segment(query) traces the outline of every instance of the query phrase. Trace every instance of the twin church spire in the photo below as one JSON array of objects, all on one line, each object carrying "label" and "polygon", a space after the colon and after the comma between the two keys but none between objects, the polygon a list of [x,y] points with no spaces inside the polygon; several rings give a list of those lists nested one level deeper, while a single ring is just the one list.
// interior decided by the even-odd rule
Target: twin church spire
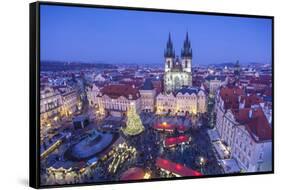
[{"label": "twin church spire", "polygon": [[186,34],[186,38],[184,42],[182,51],[181,52],[181,56],[184,57],[192,57],[192,50],[190,41],[188,37],[188,31]]},{"label": "twin church spire", "polygon": [[[186,57],[190,57],[191,59],[192,55],[192,50],[190,41],[188,35],[188,31],[186,34],[186,37],[184,41],[183,48],[181,52],[181,56],[182,58]],[[168,58],[175,58],[175,52],[171,38],[171,34],[169,33],[168,41],[166,45],[166,49],[164,51],[164,57],[166,58],[170,57]]]},{"label": "twin church spire", "polygon": [[173,47],[173,44],[171,39],[171,35],[169,32],[169,36],[168,41],[166,45],[166,49],[164,51],[164,56],[166,57],[170,57],[175,58],[175,51]]}]

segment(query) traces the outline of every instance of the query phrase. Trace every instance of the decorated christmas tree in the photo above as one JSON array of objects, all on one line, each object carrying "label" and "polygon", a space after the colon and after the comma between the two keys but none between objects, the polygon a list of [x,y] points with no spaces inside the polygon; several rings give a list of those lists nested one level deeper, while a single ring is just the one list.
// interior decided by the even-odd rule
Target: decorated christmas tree
[{"label": "decorated christmas tree", "polygon": [[134,104],[131,104],[127,112],[127,116],[126,127],[122,129],[124,134],[128,136],[132,136],[137,135],[144,131],[144,127],[140,118],[136,111]]},{"label": "decorated christmas tree", "polygon": [[96,116],[98,120],[100,120],[104,119],[105,115],[105,110],[102,104],[99,104],[98,109],[96,112]]}]

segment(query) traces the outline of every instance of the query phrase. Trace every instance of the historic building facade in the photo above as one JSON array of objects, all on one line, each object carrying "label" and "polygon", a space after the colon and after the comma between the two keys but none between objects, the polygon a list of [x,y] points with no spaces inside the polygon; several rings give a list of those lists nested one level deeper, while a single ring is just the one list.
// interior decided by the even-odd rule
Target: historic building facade
[{"label": "historic building facade", "polygon": [[272,158],[272,130],[263,110],[264,105],[261,99],[255,95],[246,95],[241,87],[221,87],[216,96],[216,128],[222,141],[229,147],[231,158],[236,160],[242,171],[252,172],[261,171],[266,171],[271,170],[272,164],[271,162]]},{"label": "historic building facade", "polygon": [[40,88],[40,118],[41,124],[46,124],[50,123],[49,120],[55,117],[61,113],[62,109],[62,98],[60,92],[49,86],[45,86]]},{"label": "historic building facade", "polygon": [[90,106],[93,107],[97,107],[98,105],[98,100],[97,95],[99,94],[100,90],[98,86],[93,83],[92,85],[88,85],[86,88],[86,95],[88,99],[89,103]]},{"label": "historic building facade", "polygon": [[68,116],[66,117],[72,116],[72,114],[76,112],[78,109],[79,100],[77,90],[73,88],[69,87],[66,87],[61,93],[63,106],[62,104],[62,111],[63,115]]},{"label": "historic building facade", "polygon": [[94,107],[100,111],[102,110],[114,116],[118,116],[118,117],[122,116],[126,114],[129,108],[133,106],[138,114],[141,110],[141,99],[139,90],[133,86],[121,84],[110,84],[112,85],[107,85],[103,87],[99,88],[95,85],[92,86],[88,88],[87,93],[87,97],[90,105]]},{"label": "historic building facade", "polygon": [[186,37],[186,38],[184,42],[183,47],[181,54],[181,61],[178,56],[176,58],[175,56],[175,52],[171,38],[171,36],[169,33],[168,43],[167,41],[165,52],[164,50],[165,63],[164,84],[164,88],[165,92],[169,93],[179,89],[183,86],[191,86],[192,84],[192,76],[191,72],[192,62],[192,51],[190,42],[188,37],[188,33],[187,32]]},{"label": "historic building facade", "polygon": [[153,112],[155,111],[155,107],[156,91],[153,86],[152,81],[150,79],[146,79],[143,86],[141,87],[139,91],[141,96],[141,110],[145,112]]},{"label": "historic building facade", "polygon": [[208,88],[210,97],[214,97],[216,93],[220,86],[227,84],[227,78],[224,76],[214,76],[210,75],[206,77],[205,80],[206,87]]},{"label": "historic building facade", "polygon": [[156,100],[156,106],[157,110],[156,110],[158,114],[171,113],[169,114],[176,115],[174,114],[181,115],[190,114],[205,113],[207,110],[207,99],[206,94],[203,89],[195,87],[182,87],[181,89],[173,93],[161,93],[157,95]]}]

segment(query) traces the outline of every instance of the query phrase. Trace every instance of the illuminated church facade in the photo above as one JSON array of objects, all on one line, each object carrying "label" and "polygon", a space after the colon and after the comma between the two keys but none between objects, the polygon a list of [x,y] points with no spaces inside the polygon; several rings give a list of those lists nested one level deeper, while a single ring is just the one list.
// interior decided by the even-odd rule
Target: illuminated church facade
[{"label": "illuminated church facade", "polygon": [[181,52],[181,59],[177,56],[175,56],[175,52],[170,34],[164,51],[165,63],[164,84],[164,91],[167,93],[173,92],[180,89],[184,86],[192,86],[192,75],[191,71],[192,63],[192,50],[189,38],[188,37],[188,32],[184,41],[183,48]]}]

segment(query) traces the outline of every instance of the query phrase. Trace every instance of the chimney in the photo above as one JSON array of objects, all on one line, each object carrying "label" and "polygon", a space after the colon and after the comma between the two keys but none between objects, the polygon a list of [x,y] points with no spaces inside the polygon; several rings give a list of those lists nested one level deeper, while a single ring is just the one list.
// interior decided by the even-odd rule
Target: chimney
[{"label": "chimney", "polygon": [[[239,109],[241,109],[245,108],[245,98],[242,103],[241,101],[240,103],[241,99],[240,98],[239,102]],[[240,97],[240,96],[239,95],[239,97]]]},{"label": "chimney", "polygon": [[249,111],[249,117],[251,120],[253,112],[251,108]]}]

